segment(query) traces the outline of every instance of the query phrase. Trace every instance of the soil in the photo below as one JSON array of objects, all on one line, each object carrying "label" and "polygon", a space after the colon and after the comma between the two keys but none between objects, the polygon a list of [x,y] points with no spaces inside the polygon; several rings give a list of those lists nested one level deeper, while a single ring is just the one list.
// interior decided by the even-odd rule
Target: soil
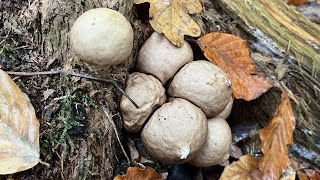
[{"label": "soil", "polygon": [[[15,76],[11,76],[19,87],[28,95],[36,111],[37,116],[40,122],[40,132],[41,160],[50,164],[50,168],[40,164],[29,170],[11,175],[5,176],[0,176],[0,179],[10,178],[15,179],[111,179],[117,174],[128,166],[128,162],[120,148],[120,144],[116,137],[115,129],[122,140],[122,121],[118,109],[118,104],[122,94],[111,84],[95,81],[89,79],[57,74],[59,75]],[[77,17],[89,9],[99,7],[109,7],[119,11],[123,11],[132,24],[141,24],[141,21],[133,21],[136,12],[131,14],[131,7],[128,8],[124,1],[95,1],[75,0],[71,1],[45,0],[35,0],[31,1],[23,0],[6,0],[0,2],[0,69],[5,71],[28,72],[63,70],[71,71],[82,74],[88,74],[92,76],[116,81],[119,86],[123,88],[129,68],[133,66],[133,62],[137,53],[137,49],[151,33],[150,29],[144,30],[143,25],[139,25],[139,30],[135,29],[135,37],[139,36],[135,42],[132,57],[124,63],[114,67],[107,67],[99,70],[80,61],[70,49],[68,32]],[[103,111],[102,106],[107,110],[107,114]],[[112,127],[113,122],[116,128]]]}]

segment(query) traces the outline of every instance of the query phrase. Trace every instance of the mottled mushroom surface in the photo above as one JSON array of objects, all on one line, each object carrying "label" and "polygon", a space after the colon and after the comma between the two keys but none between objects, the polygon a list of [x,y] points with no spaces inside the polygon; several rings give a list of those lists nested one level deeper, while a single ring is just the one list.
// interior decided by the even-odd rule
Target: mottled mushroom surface
[{"label": "mottled mushroom surface", "polygon": [[232,90],[229,84],[230,82],[227,77],[225,73],[217,66],[207,61],[201,60],[193,61],[187,64],[182,68],[179,71],[174,77],[169,87],[168,91],[170,96],[183,98],[191,102],[196,105],[202,110],[203,110],[207,117],[210,118],[214,117],[224,110],[229,102],[232,95]]},{"label": "mottled mushroom surface", "polygon": [[212,119],[208,119],[208,134],[207,139],[203,147],[198,151],[196,155],[189,163],[199,167],[206,167],[219,164],[222,164],[228,160],[231,146],[232,142],[232,137],[231,130],[226,120],[219,118],[214,118]]},{"label": "mottled mushroom surface", "polygon": [[205,114],[196,106],[186,100],[180,98],[176,98],[164,104],[157,110],[153,114],[143,129],[141,135],[142,140],[147,149],[153,157],[165,163],[172,164],[177,164],[186,162],[193,158],[195,154],[202,146],[207,138],[207,120]]},{"label": "mottled mushroom surface", "polygon": [[178,70],[184,65],[193,60],[193,52],[189,44],[185,41],[184,45],[180,48],[175,46],[162,34],[154,32],[148,39],[140,49],[136,69],[141,72],[154,75],[156,77],[164,84],[175,75]]},{"label": "mottled mushroom surface", "polygon": [[122,96],[120,104],[120,109],[122,113],[124,122],[124,128],[129,132],[139,132],[142,128],[146,121],[153,112],[157,108],[163,104],[166,100],[165,90],[160,81],[156,78],[151,75],[147,75],[143,73],[133,72],[135,73],[130,74],[127,81],[127,85],[125,91],[134,101],[138,104],[139,108],[136,108],[128,98],[124,96]]},{"label": "mottled mushroom surface", "polygon": [[71,46],[74,52],[84,61],[90,64],[101,66],[114,65],[119,64],[123,62],[131,55],[133,44],[133,31],[130,22],[120,13],[111,9],[105,8],[96,8],[85,12],[81,16],[77,18],[72,27],[70,33],[70,40]]}]

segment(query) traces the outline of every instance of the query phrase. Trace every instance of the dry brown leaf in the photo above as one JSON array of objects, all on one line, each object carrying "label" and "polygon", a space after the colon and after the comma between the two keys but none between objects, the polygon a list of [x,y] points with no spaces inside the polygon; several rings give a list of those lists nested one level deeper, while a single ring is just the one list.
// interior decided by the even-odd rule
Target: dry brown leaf
[{"label": "dry brown leaf", "polygon": [[308,0],[288,0],[287,4],[296,6],[300,6],[308,2]]},{"label": "dry brown leaf", "polygon": [[150,23],[154,30],[160,33],[164,33],[164,34],[175,46],[182,47],[184,43],[184,35],[188,35],[191,36],[196,37],[200,36],[201,32],[200,28],[194,20],[190,17],[189,13],[190,14],[200,13],[202,9],[202,6],[199,0],[143,0],[134,0],[134,3],[137,4],[148,2],[150,3],[150,7],[149,14]]},{"label": "dry brown leaf", "polygon": [[200,38],[198,42],[199,45],[204,52],[205,56],[212,62],[216,64],[226,73],[228,77],[232,82],[233,94],[235,98],[239,99],[243,99],[249,101],[257,98],[271,88],[272,84],[264,78],[261,74],[256,71],[256,66],[252,62],[250,55],[250,50],[247,46],[246,41],[236,36],[230,34],[220,33],[210,33]]},{"label": "dry brown leaf", "polygon": [[126,175],[117,176],[113,179],[116,180],[164,180],[164,178],[157,173],[156,174],[155,170],[149,167],[147,167],[144,169],[140,169],[137,167],[129,167]]},{"label": "dry brown leaf", "polygon": [[234,162],[225,168],[220,178],[220,180],[250,180],[261,179],[261,172],[259,169],[259,160],[255,158],[249,154],[242,156],[238,161]]},{"label": "dry brown leaf", "polygon": [[320,180],[320,173],[312,169],[307,169],[303,170],[305,171],[310,180]]},{"label": "dry brown leaf", "polygon": [[4,71],[0,70],[0,143],[0,174],[10,174],[28,169],[36,165],[39,161],[39,123],[36,117],[34,109],[27,96],[19,88],[14,82]]},{"label": "dry brown leaf", "polygon": [[262,129],[260,133],[261,145],[261,149],[264,155],[260,162],[260,169],[263,173],[263,179],[279,179],[282,173],[286,171],[290,163],[290,160],[288,154],[288,148],[287,146],[293,144],[293,133],[295,126],[295,119],[288,94],[285,90],[281,96],[281,101],[276,110],[273,118],[270,124],[266,127]]}]

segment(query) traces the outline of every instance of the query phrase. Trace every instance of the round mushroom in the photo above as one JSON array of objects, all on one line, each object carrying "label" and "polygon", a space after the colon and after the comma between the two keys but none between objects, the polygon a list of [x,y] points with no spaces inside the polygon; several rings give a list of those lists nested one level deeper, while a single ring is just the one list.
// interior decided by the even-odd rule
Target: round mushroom
[{"label": "round mushroom", "polygon": [[194,61],[187,64],[176,74],[171,83],[168,91],[170,96],[183,98],[191,102],[196,105],[201,109],[202,109],[208,118],[214,117],[220,113],[227,105],[230,99],[232,94],[232,90],[230,87],[230,81],[227,77],[225,73],[215,65],[207,61],[201,60],[197,60],[199,61]]},{"label": "round mushroom", "polygon": [[226,120],[219,118],[214,118],[212,119],[208,119],[208,134],[207,139],[203,147],[198,151],[197,151],[196,155],[189,163],[199,167],[206,167],[219,164],[223,164],[224,163],[228,160],[231,146],[232,142],[232,137],[231,130]]},{"label": "round mushroom", "polygon": [[228,103],[224,109],[216,116],[214,117],[218,118],[227,119],[229,116],[231,112],[233,104],[233,99],[234,101],[233,97],[231,97]]},{"label": "round mushroom", "polygon": [[97,9],[92,9],[79,16],[71,28],[70,37],[71,46],[75,53],[84,61],[90,64],[101,66],[114,65],[119,64],[126,60],[131,54],[132,49],[133,45],[133,31],[131,26],[128,20],[120,13],[111,9],[105,8],[95,8]]},{"label": "round mushroom", "polygon": [[191,48],[189,44],[185,41],[184,45],[180,48],[172,44],[164,35],[154,32],[147,40],[142,47],[139,52],[137,64],[137,70],[144,73],[153,75],[156,77],[164,84],[170,79],[174,78],[173,77],[180,68],[189,62],[193,61],[193,53]]},{"label": "round mushroom", "polygon": [[197,107],[188,101],[181,98],[176,98],[164,104],[158,109],[153,114],[143,129],[141,135],[142,141],[152,156],[165,163],[172,164],[177,164],[186,162],[193,158],[195,154],[203,145],[207,137],[207,120],[204,113]]},{"label": "round mushroom", "polygon": [[122,96],[120,104],[120,109],[122,113],[124,122],[124,126],[127,131],[135,133],[140,131],[145,123],[145,122],[154,111],[157,108],[163,104],[166,100],[165,90],[160,81],[156,78],[151,75],[147,75],[143,73],[133,72],[135,73],[130,74],[127,81],[127,85],[125,91],[139,106],[139,108],[137,108],[131,103],[127,97]]}]

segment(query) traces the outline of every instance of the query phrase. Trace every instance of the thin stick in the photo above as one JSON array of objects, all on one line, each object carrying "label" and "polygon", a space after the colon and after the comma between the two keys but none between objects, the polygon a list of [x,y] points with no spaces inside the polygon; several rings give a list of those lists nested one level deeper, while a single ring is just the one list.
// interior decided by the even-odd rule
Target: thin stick
[{"label": "thin stick", "polygon": [[109,111],[103,106],[101,106],[103,111],[104,111],[105,115],[106,115],[109,122],[112,126],[114,130],[116,137],[123,152],[126,158],[130,165],[130,160],[127,154],[126,153],[124,148],[121,142],[118,134],[117,131],[115,124],[113,121],[111,116],[110,115]]},{"label": "thin stick", "polygon": [[62,70],[59,70],[55,71],[51,71],[33,72],[18,72],[6,71],[7,74],[21,76],[26,76],[45,75],[53,75],[60,74],[74,76],[89,79],[93,80],[100,81],[113,84],[125,97],[127,97],[136,108],[140,108],[139,107],[131,97],[125,93],[117,83],[116,81],[108,79],[106,79],[95,77],[88,75],[75,73],[71,71]]}]

